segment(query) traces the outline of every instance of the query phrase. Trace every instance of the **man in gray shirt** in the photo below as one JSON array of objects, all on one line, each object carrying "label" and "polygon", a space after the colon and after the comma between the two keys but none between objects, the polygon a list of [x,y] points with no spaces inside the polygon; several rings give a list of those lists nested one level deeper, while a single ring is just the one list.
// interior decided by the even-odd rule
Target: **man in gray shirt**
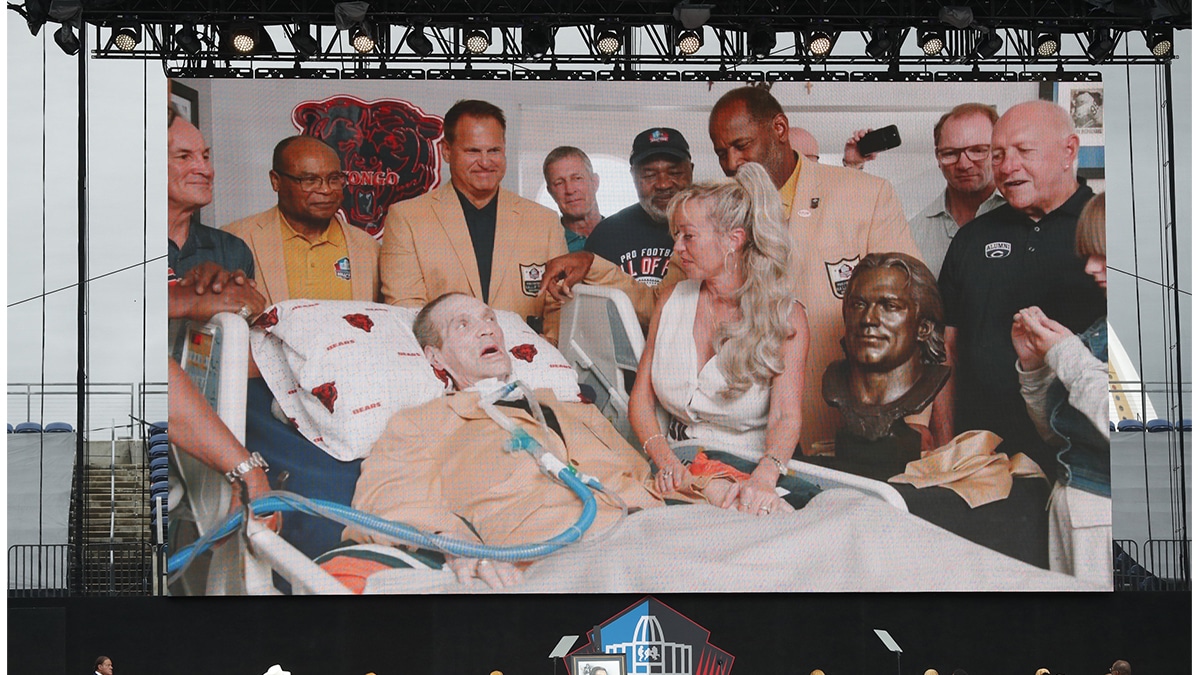
[{"label": "man in gray shirt", "polygon": [[997,193],[992,174],[991,141],[993,127],[999,117],[992,106],[979,103],[964,103],[955,107],[940,119],[934,128],[935,152],[938,164],[946,180],[946,188],[924,209],[909,220],[910,230],[925,262],[936,277],[939,273],[951,241],[960,227],[975,218],[1005,203],[1004,199]]}]

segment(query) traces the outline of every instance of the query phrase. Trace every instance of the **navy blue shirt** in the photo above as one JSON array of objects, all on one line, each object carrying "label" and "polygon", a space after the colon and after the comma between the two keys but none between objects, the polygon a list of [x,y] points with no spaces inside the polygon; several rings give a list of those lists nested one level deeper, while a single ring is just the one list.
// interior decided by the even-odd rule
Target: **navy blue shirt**
[{"label": "navy blue shirt", "polygon": [[168,238],[168,261],[170,278],[181,278],[191,269],[203,262],[211,261],[230,271],[241,270],[249,279],[254,277],[254,261],[252,253],[244,241],[235,235],[200,224],[192,224],[187,238],[182,248],[178,247],[173,240]]},{"label": "navy blue shirt", "polygon": [[587,239],[584,249],[608,260],[639,281],[649,286],[657,286],[666,275],[674,243],[667,223],[654,220],[638,202],[599,222]]},{"label": "navy blue shirt", "polygon": [[1053,459],[1026,412],[1015,367],[1017,356],[1011,340],[1012,317],[1021,309],[1035,305],[1076,334],[1085,330],[1106,313],[1106,294],[1084,270],[1085,260],[1075,253],[1075,232],[1080,211],[1094,193],[1083,185],[1065,203],[1036,222],[1010,205],[1003,205],[969,222],[956,234],[947,253],[939,281],[947,325],[957,328],[957,375],[955,432],[980,429],[993,431],[1005,441],[1002,452],[1024,452],[1044,466],[1053,466]]}]

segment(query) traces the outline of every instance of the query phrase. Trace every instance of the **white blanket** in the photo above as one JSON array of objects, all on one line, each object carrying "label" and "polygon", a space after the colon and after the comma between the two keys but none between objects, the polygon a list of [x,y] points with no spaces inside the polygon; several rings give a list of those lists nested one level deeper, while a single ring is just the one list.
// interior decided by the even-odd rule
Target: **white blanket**
[{"label": "white blanket", "polygon": [[[982,547],[852,490],[830,490],[817,495],[807,506],[797,512],[758,517],[702,505],[650,509],[629,516],[607,536],[571,546],[530,566],[512,592],[609,592],[618,593],[817,591],[821,592],[876,591],[1110,590],[1081,583],[1071,577],[1042,570]],[[489,592],[478,578],[468,585],[458,584],[448,570],[388,570],[369,578],[365,593]]]}]

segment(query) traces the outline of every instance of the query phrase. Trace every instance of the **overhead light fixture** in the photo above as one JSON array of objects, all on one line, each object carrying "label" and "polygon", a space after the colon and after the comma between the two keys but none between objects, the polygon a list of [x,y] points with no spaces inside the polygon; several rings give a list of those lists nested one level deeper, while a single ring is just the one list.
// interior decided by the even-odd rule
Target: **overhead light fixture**
[{"label": "overhead light fixture", "polygon": [[622,43],[620,35],[616,30],[610,28],[601,30],[596,35],[595,42],[595,46],[598,52],[605,56],[610,56],[614,55],[620,50]]},{"label": "overhead light fixture", "polygon": [[919,35],[918,45],[926,56],[934,56],[940,53],[944,49],[945,43],[944,35],[941,31],[931,30],[924,30]]},{"label": "overhead light fixture", "polygon": [[876,27],[871,30],[871,37],[865,47],[865,52],[874,59],[882,61],[887,59],[892,55],[896,42],[893,29],[881,27]]},{"label": "overhead light fixture", "polygon": [[33,36],[37,36],[41,28],[49,19],[48,4],[48,0],[26,0],[23,5],[11,5],[10,8],[22,16],[26,20],[28,29]]},{"label": "overhead light fixture", "polygon": [[290,35],[290,41],[294,48],[298,60],[305,60],[312,57],[320,50],[320,46],[316,39],[311,35],[307,24],[298,24],[296,28]]},{"label": "overhead light fixture", "polygon": [[837,34],[828,32],[823,30],[813,30],[807,36],[807,48],[810,54],[819,59],[825,58],[831,53]]},{"label": "overhead light fixture", "polygon": [[434,46],[429,37],[425,35],[424,28],[419,26],[413,26],[410,30],[405,40],[406,45],[416,54],[423,57],[432,53]]},{"label": "overhead light fixture", "polygon": [[1037,33],[1034,43],[1034,52],[1037,57],[1048,57],[1056,55],[1059,51],[1061,43],[1060,33],[1045,31]]},{"label": "overhead light fixture", "polygon": [[711,11],[716,5],[710,4],[693,3],[685,0],[676,5],[673,10],[673,16],[685,29],[694,30],[701,28],[711,18]]},{"label": "overhead light fixture", "polygon": [[532,24],[521,27],[523,53],[528,56],[540,57],[552,50],[554,41],[552,28],[543,24]]},{"label": "overhead light fixture", "polygon": [[1004,42],[1003,38],[995,29],[989,28],[983,28],[981,33],[974,46],[974,54],[980,58],[986,59],[995,56],[1003,46]]},{"label": "overhead light fixture", "polygon": [[974,22],[973,12],[970,7],[962,6],[943,6],[939,11],[938,16],[938,20],[943,23],[958,29],[966,29]]},{"label": "overhead light fixture", "polygon": [[481,29],[472,29],[466,33],[464,40],[464,45],[468,52],[472,54],[480,54],[486,51],[490,47],[491,43],[490,31],[485,31]]},{"label": "overhead light fixture", "polygon": [[175,32],[174,37],[175,44],[186,53],[194,55],[200,52],[202,46],[200,36],[192,25],[185,25]]},{"label": "overhead light fixture", "polygon": [[130,52],[137,48],[141,41],[142,37],[142,29],[140,24],[119,24],[114,26],[110,44],[119,50],[125,52]]},{"label": "overhead light fixture", "polygon": [[768,27],[761,26],[750,30],[747,39],[747,46],[751,54],[760,58],[768,56],[775,47],[777,43],[777,37],[775,32]]},{"label": "overhead light fixture", "polygon": [[1173,45],[1172,31],[1169,29],[1154,29],[1145,33],[1147,47],[1154,56],[1160,58],[1168,56],[1172,53]]},{"label": "overhead light fixture", "polygon": [[64,24],[54,32],[54,37],[55,41],[62,50],[67,54],[73,56],[79,53],[80,47],[79,41],[69,24]]},{"label": "overhead light fixture", "polygon": [[1098,64],[1104,61],[1110,57],[1115,49],[1116,45],[1116,39],[1110,29],[1105,27],[1101,27],[1089,31],[1089,44],[1086,50],[1089,60],[1093,63]]},{"label": "overhead light fixture", "polygon": [[376,47],[376,40],[370,27],[366,22],[362,22],[350,31],[350,43],[356,52],[365,54],[373,51]]},{"label": "overhead light fixture", "polygon": [[700,49],[703,44],[702,32],[697,30],[683,30],[677,35],[676,42],[676,46],[680,54],[687,56],[693,55]]},{"label": "overhead light fixture", "polygon": [[258,32],[257,28],[250,26],[239,26],[231,28],[229,40],[229,44],[235,52],[242,54],[249,54],[255,51],[258,41]]}]

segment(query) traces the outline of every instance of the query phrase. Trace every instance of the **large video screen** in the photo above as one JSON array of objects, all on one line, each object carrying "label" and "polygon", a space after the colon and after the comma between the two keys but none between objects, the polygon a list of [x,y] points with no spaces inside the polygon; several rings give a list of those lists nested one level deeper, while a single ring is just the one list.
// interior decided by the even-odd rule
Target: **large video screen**
[{"label": "large video screen", "polygon": [[[766,88],[785,120],[730,94],[738,82],[311,81],[177,80],[170,100],[212,146],[213,198],[194,222],[238,232],[253,256],[257,286],[276,304],[251,323],[252,355],[265,380],[251,379],[246,447],[267,457],[275,487],[334,503],[420,530],[408,545],[350,515],[284,513],[281,536],[330,577],[365,593],[524,592],[1099,590],[1112,587],[1103,205],[1086,207],[1104,188],[1104,91],[1101,83],[781,82]],[[487,403],[486,385],[455,374],[497,350],[450,356],[449,322],[430,348],[410,331],[416,310],[446,290],[463,291],[501,311],[503,370],[539,388],[516,414]],[[763,158],[771,190],[754,193],[749,221],[719,223],[704,192],[663,222],[655,198],[689,183],[723,183],[744,159]],[[595,254],[585,284],[623,291],[629,303],[579,293],[562,307],[537,291],[551,259],[567,252],[572,235]],[[353,298],[298,293],[304,265],[334,265],[340,279],[354,281]],[[331,239],[299,235],[283,212],[338,201]],[[483,112],[461,117],[455,139],[445,137],[443,116],[461,99],[486,101],[504,112],[498,148]],[[314,159],[275,146],[296,134],[316,138],[337,153],[337,171],[320,176]],[[569,190],[545,160],[563,145],[585,152],[590,168]],[[572,481],[539,473],[536,459],[511,449],[523,432],[564,463]],[[562,215],[592,197],[602,221],[581,236]],[[209,563],[233,593],[250,588],[220,550]],[[431,552],[431,534],[470,544],[451,553]],[[750,269],[773,255],[787,272],[774,278]],[[883,145],[865,157],[856,141],[869,128]],[[1077,242],[1076,230],[1098,216],[1098,239]],[[182,593],[217,592],[198,573]],[[725,384],[734,367],[752,383],[735,392]],[[377,252],[375,263],[351,262],[356,247]],[[481,199],[476,188],[499,183],[498,202]],[[772,311],[766,299],[783,294],[795,307]],[[595,248],[596,231],[620,232]],[[744,359],[718,351],[735,343]],[[785,234],[770,252],[771,228]],[[645,173],[656,162],[671,176]]]}]

